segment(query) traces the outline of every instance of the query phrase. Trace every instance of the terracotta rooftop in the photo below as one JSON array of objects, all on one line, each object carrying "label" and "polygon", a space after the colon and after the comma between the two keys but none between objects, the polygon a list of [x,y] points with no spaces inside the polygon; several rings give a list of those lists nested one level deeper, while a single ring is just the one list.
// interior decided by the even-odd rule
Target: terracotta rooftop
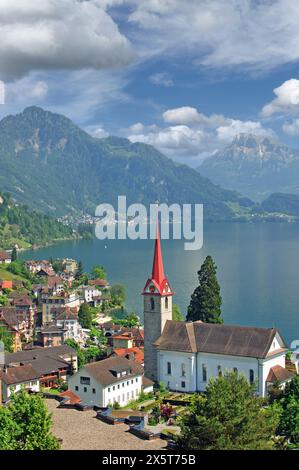
[{"label": "terracotta rooftop", "polygon": [[59,395],[62,397],[67,397],[68,399],[66,403],[73,405],[81,402],[81,398],[74,393],[70,390],[68,390],[63,392]]},{"label": "terracotta rooftop", "polygon": [[140,348],[136,347],[132,347],[134,348],[115,348],[113,351],[114,354],[119,357],[125,357],[130,358],[129,356],[133,355],[134,360],[139,363],[142,364],[144,363],[144,350]]},{"label": "terracotta rooftop", "polygon": [[11,259],[11,255],[9,254],[5,251],[0,251],[0,260],[9,260]]},{"label": "terracotta rooftop", "polygon": [[266,382],[274,383],[277,382],[285,382],[289,380],[291,380],[294,375],[286,369],[279,365],[276,365],[270,369],[269,373],[267,377]]},{"label": "terracotta rooftop", "polygon": [[229,325],[210,324],[201,322],[183,322],[168,320],[166,323],[162,334],[155,344],[159,349],[189,352],[200,352],[249,357],[262,358],[266,357],[274,338],[278,332],[275,328],[270,329]]}]

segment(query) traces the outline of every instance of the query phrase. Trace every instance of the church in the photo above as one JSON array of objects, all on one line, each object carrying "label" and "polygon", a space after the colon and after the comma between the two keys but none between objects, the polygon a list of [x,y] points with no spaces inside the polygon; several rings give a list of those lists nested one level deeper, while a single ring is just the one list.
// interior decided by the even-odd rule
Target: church
[{"label": "church", "polygon": [[285,359],[288,349],[278,330],[274,328],[262,328],[220,324],[210,324],[199,321],[194,322],[172,321],[172,300],[174,293],[170,283],[164,273],[161,244],[158,223],[157,227],[152,274],[145,284],[142,294],[144,299],[144,327],[145,337],[144,354],[145,376],[157,382],[163,381],[170,390],[182,392],[203,392],[211,378],[216,377],[228,371],[234,371],[245,376],[251,384],[255,384],[257,394],[261,396],[267,396],[269,387],[278,382],[283,388],[293,375],[285,367]]}]

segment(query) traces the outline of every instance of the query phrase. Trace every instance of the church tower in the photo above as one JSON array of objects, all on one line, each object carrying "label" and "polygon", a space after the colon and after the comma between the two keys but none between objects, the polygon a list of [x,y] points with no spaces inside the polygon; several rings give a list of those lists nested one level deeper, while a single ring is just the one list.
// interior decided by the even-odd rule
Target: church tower
[{"label": "church tower", "polygon": [[144,331],[145,339],[144,354],[145,376],[155,381],[158,381],[157,354],[157,350],[153,344],[161,335],[165,324],[167,320],[172,320],[172,300],[173,292],[167,278],[165,277],[163,265],[161,246],[158,219],[157,226],[155,246],[152,274],[146,283],[142,293],[144,297]]}]

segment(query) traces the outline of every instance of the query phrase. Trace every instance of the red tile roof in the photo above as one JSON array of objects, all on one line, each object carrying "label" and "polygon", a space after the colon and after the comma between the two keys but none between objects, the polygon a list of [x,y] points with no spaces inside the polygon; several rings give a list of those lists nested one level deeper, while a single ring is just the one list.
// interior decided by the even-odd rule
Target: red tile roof
[{"label": "red tile roof", "polygon": [[285,382],[289,380],[291,380],[294,375],[286,369],[279,365],[276,365],[270,369],[266,382],[274,383],[275,382]]},{"label": "red tile roof", "polygon": [[114,348],[113,353],[119,357],[125,357],[130,358],[131,354],[133,356],[135,361],[141,364],[145,363],[144,362],[144,350],[140,348],[136,347],[132,347],[134,348]]},{"label": "red tile roof", "polygon": [[11,255],[9,254],[5,251],[0,251],[0,260],[9,260],[11,259]]},{"label": "red tile roof", "polygon": [[74,393],[70,390],[68,390],[66,391],[61,393],[60,396],[62,397],[66,397],[69,399],[65,402],[72,405],[73,405],[81,402],[81,398]]}]

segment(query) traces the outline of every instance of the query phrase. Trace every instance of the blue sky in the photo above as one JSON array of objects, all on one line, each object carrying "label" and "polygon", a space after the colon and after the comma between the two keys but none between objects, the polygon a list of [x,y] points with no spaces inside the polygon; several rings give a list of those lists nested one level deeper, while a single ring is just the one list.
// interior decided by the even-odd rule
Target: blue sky
[{"label": "blue sky", "polygon": [[292,0],[43,0],[34,0],[0,0],[0,78],[5,85],[6,100],[0,107],[0,117],[21,111],[27,106],[34,104],[67,115],[87,131],[100,138],[110,134],[124,136],[135,142],[139,141],[152,144],[171,158],[195,166],[204,158],[229,144],[237,133],[250,132],[277,138],[293,147],[299,147],[299,3]]}]

